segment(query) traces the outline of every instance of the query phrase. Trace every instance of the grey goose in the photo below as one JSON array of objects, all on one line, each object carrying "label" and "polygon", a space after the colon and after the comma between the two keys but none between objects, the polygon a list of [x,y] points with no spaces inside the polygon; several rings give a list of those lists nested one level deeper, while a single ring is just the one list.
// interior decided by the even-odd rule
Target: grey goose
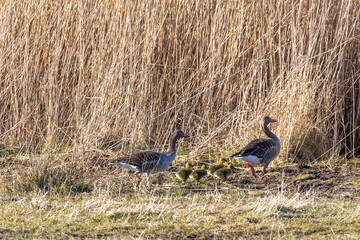
[{"label": "grey goose", "polygon": [[[116,164],[122,167],[127,168],[135,172],[135,174],[138,179],[137,186],[139,185],[142,180],[138,174],[143,173],[151,174],[161,172],[167,170],[175,158],[176,156],[176,143],[179,138],[186,138],[190,136],[180,130],[176,130],[171,136],[170,140],[169,151],[162,153],[163,152],[147,151],[141,152],[126,156],[116,159],[116,162],[109,164]],[[150,184],[148,178],[148,186]]]},{"label": "grey goose", "polygon": [[279,155],[281,147],[279,138],[273,133],[268,129],[267,125],[272,122],[277,122],[276,120],[267,116],[262,119],[261,124],[262,128],[264,132],[269,138],[262,138],[254,139],[238,152],[230,156],[235,159],[242,160],[244,164],[250,168],[253,176],[256,178],[256,174],[253,166],[259,165],[263,165],[263,173],[261,179],[262,180],[266,172],[266,169],[271,162]]}]

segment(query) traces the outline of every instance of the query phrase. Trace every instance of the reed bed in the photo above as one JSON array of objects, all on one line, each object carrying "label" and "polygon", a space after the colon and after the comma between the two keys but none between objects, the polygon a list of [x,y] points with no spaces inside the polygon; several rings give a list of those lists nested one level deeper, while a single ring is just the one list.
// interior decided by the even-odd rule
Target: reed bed
[{"label": "reed bed", "polygon": [[95,147],[116,146],[120,149],[131,146],[155,145],[160,149],[165,148],[169,136],[174,129],[180,128],[194,137],[187,144],[194,155],[206,151],[210,147],[226,153],[261,134],[258,122],[266,114],[280,121],[272,127],[282,141],[284,159],[316,159],[330,151],[354,152],[358,150],[359,130],[360,23],[360,3],[352,0],[314,1],[188,1],[168,1],[162,0],[140,1],[45,1],[41,0],[23,1],[5,1],[0,2],[0,140],[4,146],[17,145],[21,151],[50,153],[68,147],[78,149]]}]

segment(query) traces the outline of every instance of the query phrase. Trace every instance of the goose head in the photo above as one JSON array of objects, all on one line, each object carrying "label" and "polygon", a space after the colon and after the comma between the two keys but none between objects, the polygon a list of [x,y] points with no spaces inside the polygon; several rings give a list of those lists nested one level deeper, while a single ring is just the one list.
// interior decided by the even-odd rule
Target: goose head
[{"label": "goose head", "polygon": [[203,164],[201,168],[201,170],[205,170],[203,171],[207,170],[207,169],[206,165]]},{"label": "goose head", "polygon": [[228,160],[222,157],[219,159],[219,165],[224,165],[224,163]]},{"label": "goose head", "polygon": [[267,125],[272,122],[276,122],[278,121],[267,116],[265,116],[262,120],[262,125]]},{"label": "goose head", "polygon": [[186,138],[190,137],[189,135],[185,133],[181,130],[178,130],[174,131],[174,132],[172,136],[172,138],[177,139],[182,138]]},{"label": "goose head", "polygon": [[185,167],[187,170],[191,170],[192,168],[192,164],[188,162],[188,164],[187,162]]}]

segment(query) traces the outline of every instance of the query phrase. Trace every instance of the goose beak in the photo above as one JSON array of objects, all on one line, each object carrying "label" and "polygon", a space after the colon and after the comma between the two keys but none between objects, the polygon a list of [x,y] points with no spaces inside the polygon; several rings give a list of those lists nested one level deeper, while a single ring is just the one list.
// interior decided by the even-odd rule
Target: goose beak
[{"label": "goose beak", "polygon": [[183,137],[186,138],[190,137],[188,134],[184,133]]},{"label": "goose beak", "polygon": [[271,119],[270,122],[277,122],[277,120],[273,119]]}]

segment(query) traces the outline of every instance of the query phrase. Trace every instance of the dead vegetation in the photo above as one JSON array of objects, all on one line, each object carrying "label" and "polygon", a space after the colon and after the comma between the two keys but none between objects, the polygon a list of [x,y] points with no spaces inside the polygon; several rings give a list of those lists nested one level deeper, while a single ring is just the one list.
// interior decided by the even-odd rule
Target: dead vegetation
[{"label": "dead vegetation", "polygon": [[[360,65],[359,58],[359,2],[349,0],[322,2],[301,1],[295,3],[287,1],[250,2],[244,1],[97,1],[89,0],[81,2],[73,1],[51,2],[35,0],[31,1],[1,1],[0,18],[0,116],[1,142],[7,146],[16,145],[22,151],[46,153],[60,152],[63,148],[101,147],[109,144],[101,140],[110,139],[117,147],[124,148],[138,144],[164,146],[170,133],[176,128],[180,128],[192,135],[192,150],[200,152],[210,146],[219,145],[228,148],[243,144],[258,133],[258,121],[265,115],[270,115],[280,121],[275,131],[283,143],[283,156],[290,157],[300,152],[307,152],[310,158],[313,151],[321,153],[329,149],[346,153],[357,148],[359,118],[357,109]],[[306,137],[315,130],[322,141],[307,145]]]}]

